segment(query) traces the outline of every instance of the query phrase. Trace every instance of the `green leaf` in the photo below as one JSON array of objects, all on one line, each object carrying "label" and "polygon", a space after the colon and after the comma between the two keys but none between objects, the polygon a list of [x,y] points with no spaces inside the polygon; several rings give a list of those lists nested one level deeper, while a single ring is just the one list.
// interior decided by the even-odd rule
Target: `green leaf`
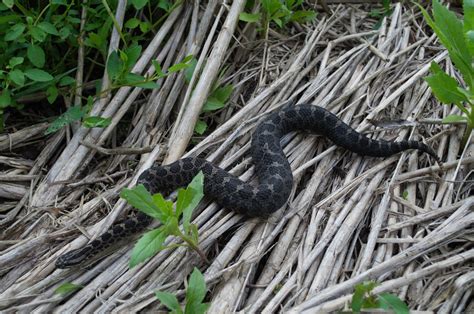
[{"label": "green leaf", "polygon": [[33,65],[39,68],[43,67],[45,63],[45,55],[44,51],[40,46],[34,45],[29,45],[27,49],[27,56]]},{"label": "green leaf", "polygon": [[207,123],[205,121],[199,120],[198,120],[195,126],[194,130],[197,134],[202,135],[207,129]]},{"label": "green leaf", "polygon": [[85,286],[75,284],[67,282],[62,284],[57,288],[56,288],[54,292],[57,294],[64,295],[82,288]]},{"label": "green leaf", "polygon": [[69,37],[71,33],[71,29],[67,26],[64,27],[59,30],[59,34],[60,38],[64,40]]},{"label": "green leaf", "polygon": [[100,128],[104,128],[111,124],[112,120],[111,118],[107,118],[96,116],[90,116],[86,118],[85,118],[83,122],[83,126],[87,128],[92,128],[96,127]]},{"label": "green leaf", "polygon": [[23,57],[13,57],[9,60],[9,64],[10,68],[14,68],[14,67],[23,63],[24,59]]},{"label": "green leaf", "polygon": [[157,60],[152,60],[152,63],[155,69],[156,74],[157,72],[158,77],[163,77],[167,75],[162,71],[161,65],[158,62]]},{"label": "green leaf", "polygon": [[143,81],[145,82],[135,83],[132,85],[134,86],[146,89],[152,89],[159,88],[160,86],[159,84],[153,81]]},{"label": "green leaf", "polygon": [[173,73],[181,70],[186,68],[190,66],[190,62],[193,58],[193,56],[192,55],[188,55],[179,63],[176,64],[170,67],[169,67],[168,71],[169,73]]},{"label": "green leaf", "polygon": [[447,124],[458,122],[464,122],[468,120],[467,117],[458,115],[449,115],[444,118],[443,117],[442,123]]},{"label": "green leaf", "polygon": [[60,86],[64,86],[73,85],[75,83],[75,79],[70,76],[66,75],[67,76],[64,76],[60,79],[59,84]]},{"label": "green leaf", "polygon": [[107,61],[107,72],[110,78],[110,79],[114,80],[118,78],[120,75],[122,71],[123,65],[121,60],[117,51],[112,51],[114,52],[111,52]]},{"label": "green leaf", "polygon": [[212,97],[210,97],[206,102],[203,107],[202,110],[204,112],[208,112],[218,110],[224,107],[225,107],[225,103],[216,98]]},{"label": "green leaf", "polygon": [[185,296],[186,302],[185,313],[194,314],[194,313],[199,314],[204,313],[201,304],[205,297],[207,291],[205,282],[204,277],[200,271],[195,267],[191,275],[188,283],[188,287],[186,291],[186,298]]},{"label": "green leaf", "polygon": [[14,82],[17,86],[21,87],[24,85],[25,81],[25,76],[23,72],[19,69],[15,69],[11,71],[10,71],[8,75],[9,79]]},{"label": "green leaf", "polygon": [[250,23],[258,22],[261,18],[261,14],[260,13],[256,13],[254,14],[242,12],[241,14],[240,12],[239,19],[242,21]]},{"label": "green leaf", "polygon": [[32,26],[29,31],[30,35],[36,40],[40,42],[43,42],[46,38],[47,34],[40,28],[36,26]]},{"label": "green leaf", "polygon": [[464,20],[464,30],[466,42],[471,56],[474,56],[474,1],[470,0],[464,0],[463,2]]},{"label": "green leaf", "polygon": [[142,48],[140,45],[136,45],[136,44],[132,46],[131,46],[124,50],[124,52],[127,56],[127,60],[125,63],[125,67],[127,70],[128,71],[133,68],[141,54]]},{"label": "green leaf", "polygon": [[47,82],[53,80],[53,77],[47,72],[43,70],[32,68],[33,69],[28,69],[24,72],[27,77],[34,81],[41,82]]},{"label": "green leaf", "polygon": [[169,216],[164,226],[166,234],[170,235],[181,236],[178,223],[178,218],[174,216]]},{"label": "green leaf", "polygon": [[45,132],[45,135],[55,132],[65,126],[71,123],[72,122],[80,120],[83,116],[84,112],[80,106],[73,106],[75,107],[71,107],[64,113],[51,123]]},{"label": "green leaf", "polygon": [[155,203],[153,198],[143,185],[144,184],[140,184],[130,189],[125,188],[121,190],[120,196],[124,199],[131,205],[135,208],[150,216],[155,218],[163,222],[163,216],[159,207]]},{"label": "green leaf", "polygon": [[388,293],[382,293],[378,295],[378,299],[380,304],[382,308],[388,310],[388,309],[392,309],[396,314],[409,314],[409,309],[407,305],[395,295]]},{"label": "green leaf", "polygon": [[4,6],[6,6],[11,9],[12,8],[14,4],[14,0],[2,0],[2,3],[6,5]]},{"label": "green leaf", "polygon": [[291,14],[290,21],[294,21],[300,23],[304,23],[309,22],[315,19],[316,15],[316,12],[313,11],[299,10],[297,11],[296,11]]},{"label": "green leaf", "polygon": [[361,311],[364,298],[366,291],[364,284],[357,284],[355,287],[353,297],[352,295],[351,307],[352,311],[358,313]]},{"label": "green leaf", "polygon": [[177,203],[177,212],[183,213],[183,228],[188,232],[193,210],[197,207],[197,206],[204,196],[203,188],[204,186],[204,174],[200,170],[197,175],[193,179],[186,189],[184,190],[183,199],[182,201]]},{"label": "green leaf", "polygon": [[176,296],[171,293],[167,292],[157,291],[155,293],[156,296],[162,304],[166,306],[168,309],[177,313],[182,313],[182,310],[180,305]]},{"label": "green leaf", "polygon": [[12,101],[10,91],[6,89],[2,91],[1,90],[0,99],[0,109],[2,109],[8,107],[8,106],[12,105]]},{"label": "green leaf", "polygon": [[52,24],[48,22],[44,21],[38,24],[38,27],[45,32],[49,34],[58,36],[59,34],[58,29],[57,31],[56,27]]},{"label": "green leaf", "polygon": [[168,0],[160,0],[158,4],[158,7],[166,11],[166,12],[170,12],[171,8],[172,10],[173,4]]},{"label": "green leaf", "polygon": [[471,87],[473,87],[474,75],[474,70],[471,64],[472,58],[464,38],[463,24],[461,20],[457,18],[455,14],[440,4],[438,0],[433,0],[433,12],[434,20],[432,20],[428,13],[419,5],[418,5],[430,27],[433,29],[443,45],[447,48],[451,59],[457,68],[462,74],[466,83]]},{"label": "green leaf", "polygon": [[407,190],[404,190],[402,194],[402,198],[406,200],[408,199],[408,196],[409,194]]},{"label": "green leaf", "polygon": [[173,216],[173,202],[166,200],[165,199],[162,194],[158,193],[152,196],[153,201],[156,206],[161,210],[163,217],[161,221],[163,222],[167,220],[169,216]]},{"label": "green leaf", "polygon": [[141,21],[139,19],[135,18],[131,18],[128,20],[127,21],[124,26],[127,28],[134,29],[139,26],[139,25]]},{"label": "green leaf", "polygon": [[430,69],[433,74],[425,79],[435,95],[441,102],[448,104],[452,103],[457,104],[467,100],[466,96],[458,90],[458,84],[456,80],[447,74],[441,69],[439,65],[432,61]]},{"label": "green leaf", "polygon": [[47,97],[48,102],[51,104],[57,99],[58,93],[59,93],[57,87],[53,85],[52,85],[48,87],[46,91]]},{"label": "green leaf", "polygon": [[139,10],[145,6],[148,2],[148,0],[131,0],[131,2],[137,11],[138,10]]},{"label": "green leaf", "polygon": [[197,64],[197,60],[194,58],[189,62],[189,66],[186,68],[184,73],[186,82],[189,84],[191,80],[195,70]]},{"label": "green leaf", "polygon": [[131,254],[129,266],[131,268],[135,267],[135,266],[156,254],[160,250],[163,248],[163,244],[166,239],[168,235],[165,230],[164,226],[145,233],[138,241],[135,246]]},{"label": "green leaf", "polygon": [[13,25],[10,29],[5,35],[4,40],[7,41],[11,41],[15,40],[20,36],[21,36],[26,27],[26,25],[20,23],[16,23],[18,24]]}]

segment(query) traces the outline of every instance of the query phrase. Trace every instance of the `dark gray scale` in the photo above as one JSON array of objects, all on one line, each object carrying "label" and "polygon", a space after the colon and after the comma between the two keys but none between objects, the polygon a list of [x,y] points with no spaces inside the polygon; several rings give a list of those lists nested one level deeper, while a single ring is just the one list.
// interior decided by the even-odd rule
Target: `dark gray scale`
[{"label": "dark gray scale", "polygon": [[[322,135],[328,138],[335,144],[358,154],[376,157],[387,157],[408,149],[417,149],[430,155],[440,162],[435,152],[422,142],[411,141],[391,142],[383,140],[373,140],[357,132],[332,113],[320,107],[309,105],[299,105],[293,107],[289,107],[268,116],[256,129],[252,137],[251,152],[256,174],[258,178],[259,184],[255,186],[242,181],[233,175],[201,158],[185,158],[165,166],[155,164],[139,177],[138,184],[143,184],[151,193],[168,192],[187,185],[201,169],[204,174],[204,193],[222,206],[248,216],[266,216],[276,211],[286,203],[292,189],[293,181],[291,169],[279,141],[283,135],[292,131],[308,131]],[[81,249],[71,251],[59,257],[56,263],[58,268],[66,268],[80,263],[96,252],[108,246],[122,237],[143,230],[151,221],[151,217],[139,212],[136,217],[115,225],[108,231],[100,237]]]}]

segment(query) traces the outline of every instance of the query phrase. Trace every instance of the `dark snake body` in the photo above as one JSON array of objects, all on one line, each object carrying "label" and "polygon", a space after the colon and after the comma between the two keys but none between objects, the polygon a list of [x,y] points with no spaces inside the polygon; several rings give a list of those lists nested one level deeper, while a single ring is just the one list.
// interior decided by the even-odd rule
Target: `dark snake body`
[{"label": "dark snake body", "polygon": [[[155,164],[139,177],[138,184],[143,184],[152,194],[165,191],[171,191],[179,187],[186,186],[201,169],[204,174],[204,193],[223,207],[230,209],[247,216],[266,216],[276,211],[286,203],[292,189],[293,177],[289,163],[284,154],[280,142],[281,137],[291,131],[301,130],[319,134],[328,138],[335,144],[358,154],[377,157],[387,157],[408,149],[417,149],[430,155],[439,162],[437,155],[433,150],[422,142],[414,141],[405,141],[393,142],[382,140],[373,140],[357,132],[332,113],[320,107],[309,105],[296,105],[271,114],[256,128],[252,138],[251,153],[259,184],[253,185],[242,181],[226,171],[201,158],[185,158],[165,166]],[[141,231],[149,225],[152,219],[139,211],[136,216],[114,225],[97,239],[82,248],[68,252],[58,258],[56,264],[57,268],[66,268],[82,263],[114,243],[123,238]]]}]

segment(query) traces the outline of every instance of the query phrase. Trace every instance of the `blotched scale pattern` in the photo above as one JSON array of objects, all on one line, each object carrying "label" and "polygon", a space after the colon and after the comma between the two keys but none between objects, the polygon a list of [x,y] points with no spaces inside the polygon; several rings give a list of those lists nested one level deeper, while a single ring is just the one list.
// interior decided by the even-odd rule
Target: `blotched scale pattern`
[{"label": "blotched scale pattern", "polygon": [[[252,185],[242,181],[224,170],[201,158],[185,158],[165,166],[155,164],[141,175],[138,182],[144,185],[151,193],[168,192],[187,185],[201,169],[204,174],[204,194],[214,199],[222,206],[248,216],[266,216],[274,212],[286,203],[292,189],[293,179],[291,169],[280,144],[281,137],[288,132],[299,130],[319,134],[328,138],[337,145],[361,155],[377,157],[387,157],[408,149],[417,149],[430,155],[439,162],[437,155],[433,150],[422,142],[414,141],[393,142],[382,140],[373,140],[357,132],[332,113],[320,107],[309,105],[297,105],[269,115],[256,129],[252,138],[251,152],[256,174],[259,181],[259,185]],[[79,264],[95,255],[106,247],[127,236],[143,230],[151,221],[151,217],[138,212],[136,216],[116,225],[83,248],[71,251],[59,257],[56,264],[58,268],[65,268]]]}]

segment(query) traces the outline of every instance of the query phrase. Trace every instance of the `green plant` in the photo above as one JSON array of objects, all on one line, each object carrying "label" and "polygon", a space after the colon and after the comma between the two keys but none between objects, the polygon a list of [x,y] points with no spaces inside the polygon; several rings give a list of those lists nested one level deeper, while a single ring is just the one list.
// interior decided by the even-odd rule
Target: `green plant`
[{"label": "green plant", "polygon": [[382,0],[382,9],[375,9],[369,12],[369,16],[379,19],[377,23],[375,24],[373,28],[375,29],[379,29],[382,23],[383,19],[383,18],[388,16],[393,12],[393,8],[391,6],[391,0]]},{"label": "green plant", "polygon": [[[151,195],[142,184],[130,189],[123,189],[120,195],[123,198],[134,207],[148,215],[159,220],[163,224],[158,228],[150,231],[144,234],[139,240],[132,251],[130,263],[130,267],[133,267],[155,254],[159,251],[167,248],[185,245],[193,249],[207,262],[207,259],[199,247],[198,230],[196,225],[190,223],[192,212],[203,196],[203,187],[204,177],[202,172],[199,172],[186,189],[179,189],[175,208],[173,210],[173,202],[165,200],[161,193]],[[181,244],[165,247],[163,243],[169,235],[175,236],[183,240],[185,244]],[[179,226],[179,222],[182,216],[182,230]]]},{"label": "green plant", "polygon": [[67,282],[60,285],[60,286],[56,288],[54,292],[57,294],[64,295],[68,294],[69,293],[80,289],[84,287],[83,286],[72,283]]},{"label": "green plant", "polygon": [[170,293],[166,292],[158,291],[154,293],[159,300],[164,305],[174,314],[204,314],[207,310],[210,304],[206,303],[203,303],[207,290],[205,282],[204,277],[200,271],[195,267],[189,279],[186,291],[185,300],[185,307],[184,312],[176,296]]},{"label": "green plant", "polygon": [[[233,85],[227,84],[222,86],[218,83],[215,83],[212,88],[212,91],[208,97],[202,109],[202,113],[206,113],[215,111],[224,108],[227,102],[233,91]],[[185,79],[188,84],[190,83],[197,63],[197,61],[194,57],[193,59],[189,60],[188,65],[185,70]],[[208,126],[204,119],[200,118],[197,122],[194,130],[197,134],[202,135],[207,130]],[[221,80],[223,76],[225,71],[222,71],[217,79],[217,82]]]},{"label": "green plant", "polygon": [[436,62],[432,62],[430,69],[432,75],[425,78],[437,99],[441,102],[447,104],[455,104],[464,115],[449,115],[443,119],[443,123],[461,122],[466,122],[467,126],[462,141],[464,147],[474,127],[474,70],[473,66],[474,46],[474,2],[470,0],[463,1],[464,17],[464,21],[459,18],[452,12],[440,4],[438,0],[433,0],[433,19],[423,7],[419,6],[429,26],[434,30],[440,41],[446,48],[453,63],[461,74],[465,84],[466,88],[461,85],[456,79],[444,72]]},{"label": "green plant", "polygon": [[251,23],[260,21],[265,33],[272,21],[281,28],[290,22],[304,23],[313,20],[316,15],[316,11],[310,10],[298,9],[302,6],[303,0],[261,0],[261,11],[256,13],[246,13],[244,12],[240,14],[240,20]]},{"label": "green plant", "polygon": [[371,281],[356,285],[352,299],[351,308],[354,313],[359,313],[363,309],[372,309],[376,308],[394,311],[397,314],[409,314],[409,309],[407,305],[395,295],[388,293],[383,293],[376,295],[372,294],[373,289],[377,286],[376,282]]}]

